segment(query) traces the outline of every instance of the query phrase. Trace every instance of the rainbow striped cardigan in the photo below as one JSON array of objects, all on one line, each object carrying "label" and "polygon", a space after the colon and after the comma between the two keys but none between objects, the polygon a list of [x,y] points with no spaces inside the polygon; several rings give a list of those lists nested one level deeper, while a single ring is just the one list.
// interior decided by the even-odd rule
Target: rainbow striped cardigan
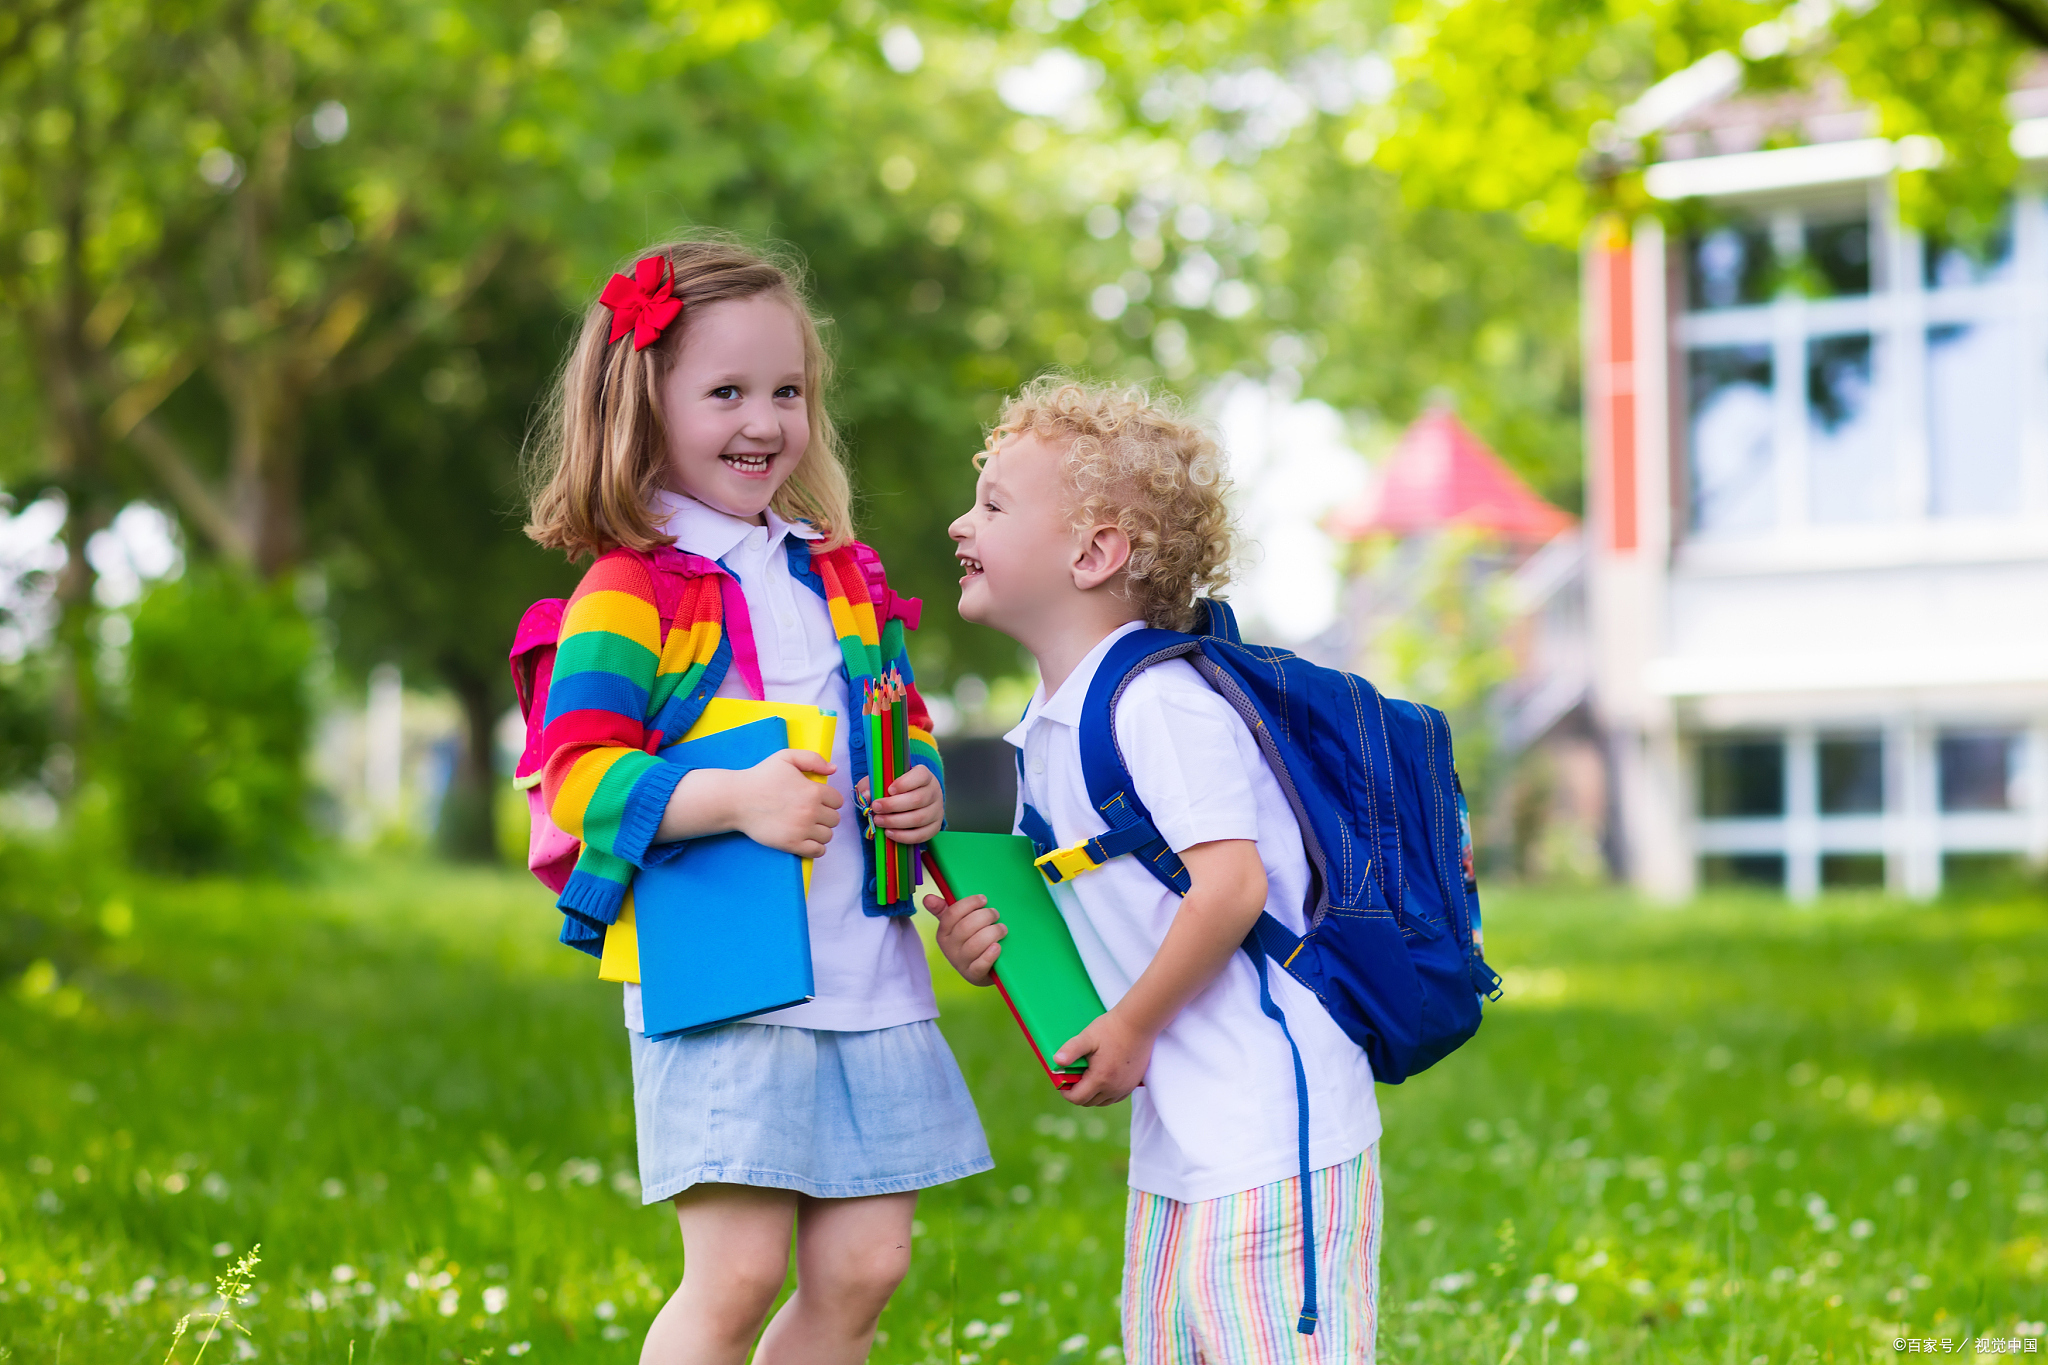
[{"label": "rainbow striped cardigan", "polygon": [[[736,577],[715,561],[668,546],[650,552],[617,549],[596,559],[567,603],[538,602],[523,621],[513,649],[513,674],[529,720],[529,739],[514,782],[540,791],[536,810],[574,844],[573,870],[558,885],[535,859],[535,871],[559,893],[557,905],[565,914],[562,941],[593,954],[601,952],[604,928],[615,920],[635,870],[675,855],[683,845],[653,842],[670,795],[686,770],[655,755],[685,734],[735,667],[750,696],[761,698],[763,687],[746,602]],[[858,716],[863,685],[895,668],[909,686],[912,760],[944,776],[925,704],[916,689],[905,647],[906,629],[916,629],[921,604],[889,590],[878,556],[859,542],[824,551],[795,536],[785,540],[791,573],[825,601],[840,645],[848,701],[842,717]],[[865,914],[896,916],[914,913],[911,900],[878,904],[872,858],[868,860],[862,895]],[[845,725],[854,773],[867,771],[865,728]],[[539,673],[550,640],[556,650],[544,688]]]}]

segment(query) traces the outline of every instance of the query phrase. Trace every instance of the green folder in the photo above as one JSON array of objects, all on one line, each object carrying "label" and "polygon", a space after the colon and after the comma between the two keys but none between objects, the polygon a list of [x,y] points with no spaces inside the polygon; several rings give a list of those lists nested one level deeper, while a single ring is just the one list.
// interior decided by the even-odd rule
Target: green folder
[{"label": "green folder", "polygon": [[1055,1051],[1105,1012],[1101,1000],[1087,973],[1071,935],[1034,860],[1033,844],[1023,836],[945,831],[935,835],[926,848],[925,864],[947,902],[984,894],[1007,928],[993,979],[1050,1079],[1062,1090],[1076,1085],[1085,1072],[1086,1060],[1071,1066],[1056,1066],[1051,1059]]}]

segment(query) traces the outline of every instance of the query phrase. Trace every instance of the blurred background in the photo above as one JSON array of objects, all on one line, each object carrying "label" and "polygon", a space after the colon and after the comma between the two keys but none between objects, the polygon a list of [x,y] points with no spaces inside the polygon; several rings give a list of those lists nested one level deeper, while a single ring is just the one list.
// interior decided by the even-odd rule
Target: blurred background
[{"label": "blurred background", "polygon": [[[912,654],[948,756],[956,825],[1009,827],[1008,728],[1036,682],[1014,645],[956,619],[948,523],[967,503],[980,437],[1009,389],[1048,369],[1175,391],[1222,431],[1252,552],[1233,594],[1248,630],[1451,713],[1507,992],[1491,1060],[1408,1086],[1388,1110],[1430,1134],[1388,1253],[1407,1283],[1389,1352],[1786,1360],[1883,1345],[1921,1308],[2037,1337],[2048,1268],[2040,869],[2048,854],[2048,7],[2035,0],[993,0],[989,3],[369,0],[18,0],[0,12],[0,1024],[0,1321],[24,1361],[91,1337],[136,1358],[168,1341],[168,1283],[203,1310],[216,1260],[282,1234],[269,1353],[337,1361],[344,1346],[626,1359],[678,1256],[635,1191],[612,1006],[550,940],[546,895],[522,874],[526,811],[506,780],[520,735],[504,655],[526,604],[570,591],[578,570],[524,540],[520,451],[584,306],[636,248],[681,229],[724,228],[801,255],[834,351],[864,535],[927,608]],[[976,1086],[1014,1172],[942,1198],[954,1260],[921,1265],[880,1359],[1112,1359],[1113,1311],[1075,1264],[1114,1278],[1118,1127],[1080,1127],[1021,1076]],[[963,1053],[1011,1062],[1001,1013],[948,986],[949,1033]],[[1468,1147],[1500,1189],[1439,1210],[1425,1190]],[[1757,1264],[1687,1228],[1713,1220],[1805,1249]],[[1846,1189],[1748,1183],[1830,1152]],[[574,1037],[598,1060],[574,1077],[542,1064]],[[981,1289],[958,1282],[966,1247],[1006,1268]],[[1814,961],[1868,989],[1813,984]],[[1543,1204],[1562,1177],[1584,1206]]]}]

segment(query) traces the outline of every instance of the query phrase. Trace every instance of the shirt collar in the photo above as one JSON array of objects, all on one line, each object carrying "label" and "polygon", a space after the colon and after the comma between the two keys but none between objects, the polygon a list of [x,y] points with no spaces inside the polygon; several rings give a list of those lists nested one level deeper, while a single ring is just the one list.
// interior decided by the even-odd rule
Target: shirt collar
[{"label": "shirt collar", "polygon": [[1021,747],[1024,737],[1033,724],[1040,720],[1048,720],[1078,728],[1089,689],[1104,657],[1114,643],[1130,633],[1144,627],[1144,621],[1132,621],[1120,626],[1102,639],[1080,662],[1051,698],[1046,698],[1041,680],[1022,719],[1005,738],[1015,746]]},{"label": "shirt collar", "polygon": [[[688,496],[662,489],[655,491],[651,509],[661,533],[674,537],[678,548],[716,561],[721,560],[759,526],[732,516]],[[808,541],[818,539],[820,533],[806,523],[786,521],[771,509],[766,512],[767,549],[772,552],[787,535]]]}]

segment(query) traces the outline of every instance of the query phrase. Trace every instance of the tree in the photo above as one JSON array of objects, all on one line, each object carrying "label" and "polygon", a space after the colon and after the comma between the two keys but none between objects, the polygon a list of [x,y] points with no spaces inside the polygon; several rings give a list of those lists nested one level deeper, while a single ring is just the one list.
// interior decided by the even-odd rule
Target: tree
[{"label": "tree", "polygon": [[[60,706],[75,753],[90,752],[96,711],[89,633],[91,571],[83,547],[124,498],[146,490],[172,506],[202,551],[270,577],[291,569],[302,555],[300,488],[305,412],[319,397],[370,382],[462,306],[503,250],[506,195],[476,177],[518,52],[513,17],[482,7],[226,0],[27,0],[0,20],[0,288],[20,357],[35,374],[47,455],[16,487],[61,489],[69,507],[58,633],[68,683]],[[502,61],[463,83],[444,79],[448,67],[475,60],[493,31]]]},{"label": "tree", "polygon": [[1355,133],[1377,163],[1398,174],[1411,200],[1514,214],[1539,239],[1572,244],[1595,212],[1647,208],[1637,170],[1656,149],[1655,120],[1627,107],[1654,82],[1710,57],[1752,91],[1838,83],[1875,110],[1884,136],[1933,138],[1941,145],[1940,165],[1903,176],[1904,207],[1930,227],[1956,209],[1989,224],[2017,172],[2004,102],[2024,56],[2048,44],[2048,9],[2030,0],[1810,0],[1784,5],[1767,0],[1401,0],[1385,48],[1401,78],[1394,102],[1361,120]]},{"label": "tree", "polygon": [[566,9],[394,0],[31,0],[0,22],[0,290],[20,357],[38,372],[32,402],[48,456],[12,482],[63,486],[74,513],[65,631],[83,658],[90,570],[76,550],[119,501],[143,491],[176,508],[197,552],[280,575],[309,557],[325,563],[349,668],[397,657],[462,696],[472,737],[469,781],[484,780],[488,728],[506,702],[497,651],[519,605],[562,581],[518,539],[513,457],[573,315],[622,257],[673,227],[699,222],[794,244],[808,260],[838,353],[865,531],[883,545],[902,590],[936,599],[918,659],[930,682],[1018,667],[1008,643],[952,619],[949,522],[970,494],[972,453],[1001,393],[1048,366],[1182,387],[1227,370],[1297,377],[1308,392],[1394,424],[1447,382],[1491,440],[1556,496],[1571,497],[1576,468],[1570,257],[1522,239],[1509,218],[1410,206],[1352,136],[1385,97],[1374,63],[1384,15],[1299,5],[1019,4],[1013,16],[963,6],[605,0]]},{"label": "tree", "polygon": [[472,299],[447,336],[423,348],[416,361],[347,397],[318,402],[308,416],[306,497],[308,549],[324,570],[343,675],[359,680],[380,663],[398,663],[409,677],[436,680],[457,698],[463,717],[463,747],[440,816],[440,844],[455,856],[486,859],[495,855],[494,798],[500,789],[493,762],[495,727],[511,701],[506,655],[513,628],[527,604],[542,597],[567,596],[576,578],[569,564],[525,539],[519,456],[526,421],[553,365],[552,343],[566,337],[566,320],[533,248],[516,244],[502,269]]}]

